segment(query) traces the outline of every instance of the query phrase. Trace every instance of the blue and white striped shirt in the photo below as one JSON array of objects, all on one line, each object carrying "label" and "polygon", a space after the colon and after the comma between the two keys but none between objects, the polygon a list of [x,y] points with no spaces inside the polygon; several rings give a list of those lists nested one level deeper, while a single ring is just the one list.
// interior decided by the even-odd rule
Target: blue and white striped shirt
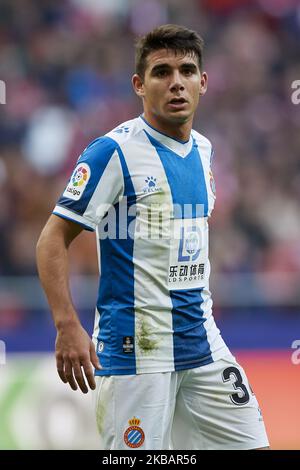
[{"label": "blue and white striped shirt", "polygon": [[213,209],[215,198],[214,184],[211,169],[211,145],[208,139],[193,130],[187,142],[180,142],[153,129],[141,116],[119,126],[104,136],[95,140],[84,150],[68,183],[53,212],[57,215],[81,224],[87,229],[96,231],[98,246],[100,277],[93,338],[98,356],[103,369],[95,371],[97,375],[136,374],[190,369],[213,362],[229,352],[212,317],[212,302],[209,284],[210,266],[208,256],[208,219]]}]

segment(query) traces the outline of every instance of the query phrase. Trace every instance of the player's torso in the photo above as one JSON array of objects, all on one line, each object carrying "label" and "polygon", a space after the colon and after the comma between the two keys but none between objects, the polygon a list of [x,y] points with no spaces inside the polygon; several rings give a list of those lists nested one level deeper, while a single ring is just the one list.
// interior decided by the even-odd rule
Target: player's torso
[{"label": "player's torso", "polygon": [[[128,276],[132,276],[133,282],[129,288],[131,295],[127,296],[126,291],[119,305],[127,307],[127,320],[116,325],[123,342],[116,356],[122,364],[134,352],[134,360],[130,362],[138,372],[168,370],[193,367],[212,361],[212,345],[219,334],[211,317],[211,298],[209,290],[208,229],[207,220],[213,208],[215,198],[213,181],[210,167],[211,147],[208,141],[194,134],[188,143],[183,144],[161,135],[149,127],[144,125],[142,130],[124,141],[119,138],[119,152],[124,174],[124,196],[118,207],[118,230],[123,235],[126,230],[122,224],[127,224],[127,240],[111,242],[108,250],[116,252],[116,257],[125,258],[113,275],[118,276],[123,266]],[[119,137],[118,129],[107,135],[114,139]],[[99,296],[98,310],[104,309]],[[131,313],[135,317],[129,321]],[[127,210],[127,222],[124,216]]]}]

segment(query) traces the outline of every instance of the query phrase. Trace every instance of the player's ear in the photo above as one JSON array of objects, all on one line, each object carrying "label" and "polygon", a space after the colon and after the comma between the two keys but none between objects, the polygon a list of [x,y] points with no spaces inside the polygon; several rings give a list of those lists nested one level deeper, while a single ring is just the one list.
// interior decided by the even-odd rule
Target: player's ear
[{"label": "player's ear", "polygon": [[200,88],[199,92],[200,96],[204,95],[205,94],[207,90],[208,76],[206,72],[202,72],[201,75],[200,84]]},{"label": "player's ear", "polygon": [[135,92],[138,96],[143,97],[144,95],[144,85],[143,81],[139,75],[138,74],[134,74],[132,78],[132,84]]}]

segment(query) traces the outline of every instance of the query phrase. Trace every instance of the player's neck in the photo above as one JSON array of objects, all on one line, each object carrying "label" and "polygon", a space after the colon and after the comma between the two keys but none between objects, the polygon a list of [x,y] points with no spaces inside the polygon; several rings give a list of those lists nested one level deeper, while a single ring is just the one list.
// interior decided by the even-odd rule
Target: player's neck
[{"label": "player's neck", "polygon": [[143,115],[144,118],[147,123],[156,130],[168,136],[184,143],[188,141],[190,137],[192,126],[192,119],[184,123],[171,123],[153,116],[145,111]]}]

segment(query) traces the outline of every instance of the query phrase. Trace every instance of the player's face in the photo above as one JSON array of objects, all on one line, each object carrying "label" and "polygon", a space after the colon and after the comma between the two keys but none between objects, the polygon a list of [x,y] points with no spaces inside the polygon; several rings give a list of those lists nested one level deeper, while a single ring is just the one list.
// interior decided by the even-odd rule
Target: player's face
[{"label": "player's face", "polygon": [[147,64],[143,81],[138,75],[134,75],[133,80],[133,85],[137,94],[143,98],[145,117],[149,119],[151,123],[160,122],[165,122],[177,124],[182,124],[192,120],[199,101],[199,97],[206,92],[207,84],[207,76],[205,72],[201,73],[199,67],[197,57],[193,54],[188,54],[184,55],[171,50],[163,49],[151,52],[147,57]]}]

